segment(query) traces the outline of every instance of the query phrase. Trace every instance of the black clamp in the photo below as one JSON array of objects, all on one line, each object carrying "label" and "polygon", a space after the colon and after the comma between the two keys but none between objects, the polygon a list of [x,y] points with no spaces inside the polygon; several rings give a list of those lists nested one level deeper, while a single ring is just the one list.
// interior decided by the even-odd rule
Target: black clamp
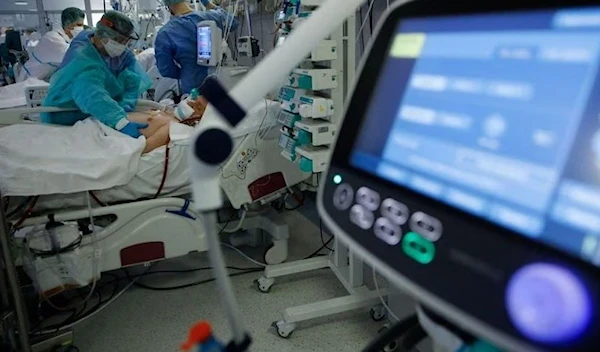
[{"label": "black clamp", "polygon": [[244,339],[240,344],[236,344],[235,341],[231,341],[226,347],[224,351],[227,352],[243,352],[248,351],[250,345],[251,345],[252,341],[251,337],[246,333],[244,337]]},{"label": "black clamp", "polygon": [[231,97],[225,89],[215,77],[208,77],[199,89],[200,93],[208,102],[212,104],[215,108],[229,123],[233,127],[237,126],[242,121],[246,114],[246,113]]},{"label": "black clamp", "polygon": [[[231,154],[233,147],[233,142],[229,134],[224,130],[217,128],[213,128],[203,131],[196,139],[194,147],[196,157],[203,162],[212,165],[217,165],[227,160]],[[208,77],[199,89],[200,93],[208,102],[212,104],[215,108],[227,121],[231,127],[235,127],[242,121],[247,113],[234,101],[216,78]]]}]

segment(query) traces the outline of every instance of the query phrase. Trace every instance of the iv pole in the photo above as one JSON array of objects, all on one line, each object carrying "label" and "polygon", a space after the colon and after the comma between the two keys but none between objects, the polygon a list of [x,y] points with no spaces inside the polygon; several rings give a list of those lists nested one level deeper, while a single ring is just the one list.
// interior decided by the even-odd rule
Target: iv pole
[{"label": "iv pole", "polygon": [[[194,143],[189,150],[190,171],[195,208],[203,213],[203,224],[209,245],[209,257],[216,276],[219,292],[223,297],[228,319],[233,335],[232,347],[248,345],[249,338],[244,327],[239,309],[226,268],[216,229],[216,210],[222,207],[223,201],[220,185],[219,164],[229,158],[232,150],[232,140],[229,131],[242,120],[229,116],[223,116],[210,104],[197,129]],[[236,108],[242,109],[243,114],[272,89],[280,84],[287,76],[318,44],[343,23],[346,17],[350,16],[364,0],[327,0],[301,25],[289,35],[284,45],[280,46],[264,59],[237,85],[233,89],[230,95],[224,97],[237,104]]]}]

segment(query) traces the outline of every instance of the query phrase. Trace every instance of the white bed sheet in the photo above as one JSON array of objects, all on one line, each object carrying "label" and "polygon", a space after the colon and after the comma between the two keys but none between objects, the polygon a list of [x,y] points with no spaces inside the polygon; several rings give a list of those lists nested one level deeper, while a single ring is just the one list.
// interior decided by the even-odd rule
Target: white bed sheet
[{"label": "white bed sheet", "polygon": [[[141,155],[139,159],[136,174],[127,184],[109,189],[94,192],[98,199],[105,203],[125,202],[145,198],[150,198],[154,197],[160,185],[164,169],[166,147],[161,147],[149,153]],[[164,197],[177,196],[186,196],[191,193],[187,157],[187,149],[193,139],[184,137],[190,136],[189,130],[182,129],[183,125],[173,124],[170,130],[171,141],[169,145],[169,166],[166,181],[160,196]],[[271,128],[276,125],[280,109],[280,105],[277,101],[263,100],[248,112],[247,118],[231,132],[237,144],[242,141],[245,136],[256,131]],[[44,211],[69,208],[79,208],[87,206],[87,197],[85,192],[71,193],[41,196],[36,204],[35,211]],[[13,197],[11,204],[16,205],[25,198],[19,197]],[[95,207],[99,205],[92,199],[92,206]]]},{"label": "white bed sheet", "polygon": [[3,196],[29,196],[76,192],[88,190],[101,190],[128,184],[138,170],[138,162],[145,146],[145,138],[133,139],[93,119],[85,119],[70,127],[55,126],[39,124],[19,124],[0,128],[0,188]]},{"label": "white bed sheet", "polygon": [[40,80],[36,78],[30,78],[25,81],[5,86],[0,88],[0,109],[12,108],[15,107],[25,106],[27,102],[25,94],[25,89],[28,87],[37,86],[48,85],[48,83],[44,81]]}]

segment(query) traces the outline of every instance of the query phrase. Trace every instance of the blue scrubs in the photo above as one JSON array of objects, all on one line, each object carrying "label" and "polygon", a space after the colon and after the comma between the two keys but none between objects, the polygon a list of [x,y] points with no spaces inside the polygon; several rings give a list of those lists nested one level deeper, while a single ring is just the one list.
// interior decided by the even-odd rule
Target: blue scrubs
[{"label": "blue scrubs", "polygon": [[181,80],[181,86],[183,93],[189,93],[193,88],[197,88],[202,84],[208,73],[208,68],[197,64],[197,24],[202,21],[214,21],[223,32],[227,24],[233,21],[231,31],[237,29],[237,21],[227,12],[219,8],[220,9],[198,12],[191,12],[184,15],[172,17],[168,23],[161,29],[157,35],[155,43],[155,56],[157,63],[157,67],[162,76]]},{"label": "blue scrubs", "polygon": [[79,34],[72,42],[59,69],[51,78],[49,92],[42,105],[66,108],[75,108],[80,111],[53,113],[44,113],[41,117],[43,122],[52,124],[71,125],[90,116],[113,128],[120,130],[128,123],[127,112],[134,110],[137,100],[141,93],[150,87],[151,80],[139,65],[133,53],[128,49],[119,57],[112,58],[102,56],[94,46],[90,38],[94,32],[86,31]]}]

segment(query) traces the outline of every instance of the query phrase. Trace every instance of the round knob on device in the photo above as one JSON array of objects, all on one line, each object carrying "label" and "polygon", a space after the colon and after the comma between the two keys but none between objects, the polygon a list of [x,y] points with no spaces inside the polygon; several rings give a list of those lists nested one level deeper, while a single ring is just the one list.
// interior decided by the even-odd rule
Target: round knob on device
[{"label": "round knob on device", "polygon": [[212,165],[217,165],[227,160],[232,152],[233,147],[233,143],[230,135],[223,130],[215,128],[208,129],[200,133],[197,137],[194,145],[196,157],[203,162]]},{"label": "round knob on device", "polygon": [[582,335],[590,323],[592,310],[590,298],[586,288],[578,277],[569,270],[558,265],[547,263],[534,263],[519,269],[510,280],[506,293],[506,302],[509,317],[516,328],[526,337],[537,342],[551,344],[559,344],[573,341]]}]

